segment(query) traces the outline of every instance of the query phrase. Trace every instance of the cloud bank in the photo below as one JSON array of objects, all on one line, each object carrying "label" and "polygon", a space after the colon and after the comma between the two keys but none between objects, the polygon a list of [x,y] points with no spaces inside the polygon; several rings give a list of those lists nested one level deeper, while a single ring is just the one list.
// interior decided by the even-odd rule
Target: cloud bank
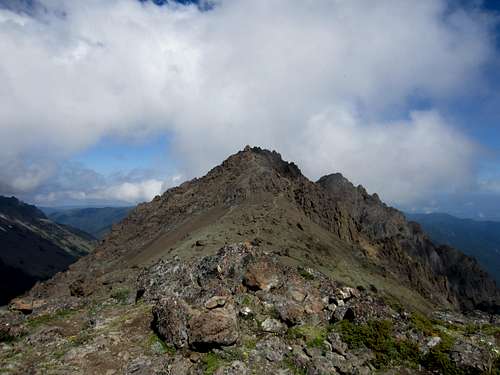
[{"label": "cloud bank", "polygon": [[[474,182],[478,147],[459,132],[437,107],[427,104],[424,111],[418,103],[438,103],[462,96],[482,86],[481,70],[495,55],[491,34],[492,21],[478,11],[448,8],[446,0],[394,0],[366,1],[358,0],[272,1],[220,0],[206,13],[195,6],[170,5],[161,7],[133,0],[85,1],[40,0],[31,15],[0,8],[0,192],[34,193],[60,172],[60,162],[92,145],[105,136],[146,137],[166,131],[172,137],[170,153],[180,165],[179,173],[187,177],[198,175],[247,143],[277,149],[287,158],[296,161],[311,179],[337,170],[391,202],[403,204],[418,200],[438,189],[460,190]],[[128,185],[103,183],[99,194],[129,201],[148,199],[166,185],[152,178]],[[77,190],[85,195],[91,193],[80,186]]]}]

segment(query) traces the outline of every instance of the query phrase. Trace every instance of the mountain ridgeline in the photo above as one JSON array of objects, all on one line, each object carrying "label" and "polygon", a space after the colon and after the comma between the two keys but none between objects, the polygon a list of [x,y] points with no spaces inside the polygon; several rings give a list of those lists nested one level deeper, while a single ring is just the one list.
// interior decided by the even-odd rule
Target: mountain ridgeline
[{"label": "mountain ridgeline", "polygon": [[[369,374],[388,367],[397,373],[446,373],[484,373],[500,366],[494,334],[499,331],[500,293],[495,283],[475,260],[450,247],[435,245],[416,223],[408,222],[401,212],[384,204],[376,194],[370,196],[362,186],[354,186],[340,174],[327,175],[314,182],[306,178],[295,164],[284,161],[278,153],[247,146],[201,177],[190,180],[135,208],[107,234],[94,251],[45,282],[37,284],[27,295],[10,303],[11,312],[0,318],[0,333],[16,342],[0,354],[0,363],[23,374],[46,365],[58,373],[134,373],[199,374],[301,373],[320,374]],[[20,350],[37,344],[37,350]],[[23,317],[15,312],[31,313]]]}]

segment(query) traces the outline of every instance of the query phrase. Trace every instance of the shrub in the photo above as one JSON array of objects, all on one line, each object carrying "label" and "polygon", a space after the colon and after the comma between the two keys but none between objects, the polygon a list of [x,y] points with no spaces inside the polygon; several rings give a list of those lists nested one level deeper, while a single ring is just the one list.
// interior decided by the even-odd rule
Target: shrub
[{"label": "shrub", "polygon": [[461,375],[466,373],[458,367],[450,358],[449,353],[453,346],[455,341],[452,337],[441,332],[440,336],[442,340],[439,344],[432,348],[426,355],[421,358],[421,364],[428,369],[432,370],[444,375]]},{"label": "shrub", "polygon": [[312,347],[323,348],[327,335],[328,331],[328,327],[309,325],[311,324],[305,324],[297,326],[290,328],[287,332],[287,336],[292,339],[303,339],[308,347]]},{"label": "shrub", "polygon": [[119,304],[126,304],[128,301],[130,293],[130,290],[126,288],[120,288],[116,290],[111,294],[111,297],[116,300]]},{"label": "shrub", "polygon": [[357,325],[344,319],[336,325],[336,329],[338,329],[344,342],[346,342],[351,349],[355,349],[365,347],[372,350],[375,356],[373,365],[378,368],[383,368],[391,364],[406,363],[414,367],[419,362],[420,354],[416,344],[408,340],[401,340],[397,341],[392,335],[393,327],[391,321],[370,321],[365,324]]},{"label": "shrub", "polygon": [[423,315],[419,313],[416,312],[412,314],[411,319],[410,318],[412,327],[422,332],[428,336],[436,335],[436,331],[432,323],[428,318]]}]

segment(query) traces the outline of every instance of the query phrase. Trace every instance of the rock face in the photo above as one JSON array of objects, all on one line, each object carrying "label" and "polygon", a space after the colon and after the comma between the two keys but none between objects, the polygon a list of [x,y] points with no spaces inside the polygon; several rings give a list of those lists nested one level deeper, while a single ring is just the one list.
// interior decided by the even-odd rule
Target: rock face
[{"label": "rock face", "polygon": [[66,226],[53,223],[38,209],[34,206],[26,204],[14,198],[0,197],[0,305],[4,305],[12,298],[30,289],[38,280],[44,280],[65,269],[80,257],[89,253],[94,248],[94,239],[88,234]]},{"label": "rock face", "polygon": [[48,281],[37,284],[26,297],[29,304],[24,316],[19,310],[0,312],[0,332],[5,338],[0,347],[0,367],[14,373],[36,373],[38,368],[60,373],[229,374],[262,373],[285,374],[327,374],[416,373],[479,373],[498,368],[498,321],[499,291],[489,277],[477,268],[477,263],[452,249],[433,245],[415,224],[407,222],[403,215],[337,174],[313,182],[304,177],[296,165],[283,161],[278,153],[246,147],[201,178],[191,180],[138,207],[106,237],[97,249]]},{"label": "rock face", "polygon": [[376,194],[370,196],[362,186],[355,187],[339,173],[323,177],[317,182],[323,187],[337,200],[342,210],[348,212],[351,240],[370,245],[377,244],[380,252],[384,255],[383,259],[388,266],[397,271],[424,294],[429,295],[433,288],[439,290],[443,297],[452,301],[463,309],[468,310],[479,308],[500,313],[499,292],[494,280],[484,271],[479,266],[477,261],[450,247],[434,245],[422,231],[418,224],[407,221],[401,212],[382,203]]}]

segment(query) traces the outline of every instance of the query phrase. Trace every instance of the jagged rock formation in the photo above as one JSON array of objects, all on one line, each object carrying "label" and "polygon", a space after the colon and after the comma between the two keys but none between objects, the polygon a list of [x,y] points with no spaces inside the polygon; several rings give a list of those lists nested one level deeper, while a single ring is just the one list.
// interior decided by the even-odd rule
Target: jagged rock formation
[{"label": "jagged rock formation", "polygon": [[470,219],[463,219],[440,213],[420,214],[413,214],[405,213],[405,216],[411,220],[420,223],[424,231],[432,240],[435,244],[445,244],[453,247],[478,260],[480,264],[496,281],[498,286],[500,282],[500,222],[488,221],[478,221]]},{"label": "jagged rock formation", "polygon": [[26,204],[14,198],[0,197],[0,305],[4,305],[12,298],[28,290],[39,280],[44,280],[65,269],[80,257],[89,253],[94,247],[93,238],[87,234],[78,230],[51,222],[36,206]]},{"label": "jagged rock formation", "polygon": [[[355,187],[339,174],[326,176],[315,182],[308,180],[295,164],[284,162],[276,152],[248,147],[229,158],[202,178],[189,181],[134,209],[127,218],[117,225],[93,253],[70,266],[68,270],[37,286],[5,316],[4,336],[15,341],[0,356],[0,363],[9,364],[14,371],[29,372],[43,363],[64,373],[138,373],[197,374],[292,373],[331,374],[371,373],[377,369],[393,368],[393,373],[411,373],[420,366],[421,374],[442,371],[444,366],[460,371],[485,371],[496,364],[498,318],[484,314],[465,318],[457,312],[478,309],[491,313],[498,312],[499,293],[494,282],[478,268],[477,263],[452,249],[433,245],[416,224],[407,222],[400,212],[383,204],[376,195],[369,195],[362,186]],[[21,345],[45,341],[45,350],[14,356]],[[33,313],[24,319],[15,313],[21,303],[28,304]],[[437,316],[436,312],[446,309],[456,312]],[[436,316],[433,322],[422,317],[421,313]],[[466,336],[471,323],[479,325]]]}]

